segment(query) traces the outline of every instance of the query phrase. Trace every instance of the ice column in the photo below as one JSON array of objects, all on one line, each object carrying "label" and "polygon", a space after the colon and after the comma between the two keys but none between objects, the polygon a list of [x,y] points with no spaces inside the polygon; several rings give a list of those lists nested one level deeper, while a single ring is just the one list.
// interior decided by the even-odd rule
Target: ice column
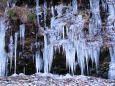
[{"label": "ice column", "polygon": [[73,44],[71,43],[67,43],[63,45],[64,50],[66,55],[66,67],[70,68],[69,69],[70,72],[71,70],[72,74],[75,72],[75,67],[76,69],[75,64],[75,49]]},{"label": "ice column", "polygon": [[38,50],[36,53],[36,71],[37,73],[41,71],[40,70],[42,69],[42,60],[40,56],[40,52]]},{"label": "ice column", "polygon": [[48,1],[44,0],[44,24],[46,28],[46,23],[47,11],[47,2]]},{"label": "ice column", "polygon": [[10,63],[10,71],[12,67],[13,54],[14,47],[13,42],[13,36],[11,34],[10,38],[9,51]]},{"label": "ice column", "polygon": [[17,45],[18,33],[16,31],[15,36],[15,46],[14,51],[15,49],[14,53],[15,53],[14,66],[14,74],[16,74],[16,63],[17,51]]},{"label": "ice column", "polygon": [[78,0],[72,0],[73,12],[73,13],[77,13],[78,12],[77,1]]},{"label": "ice column", "polygon": [[20,25],[20,46],[22,43],[22,49],[24,49],[24,45],[25,37],[25,24],[21,24],[23,25]]},{"label": "ice column", "polygon": [[111,15],[108,17],[112,18],[115,17],[115,1],[113,0],[107,0],[108,6],[109,15]]},{"label": "ice column", "polygon": [[61,17],[63,14],[63,10],[62,12],[63,8],[63,5],[61,4],[55,7],[57,11],[58,17]]},{"label": "ice column", "polygon": [[107,7],[106,0],[101,0],[102,6],[104,11],[107,11]]},{"label": "ice column", "polygon": [[7,55],[5,51],[5,31],[6,27],[5,20],[4,18],[0,18],[0,76],[4,76],[5,75],[7,71],[6,72],[7,68],[8,60]]},{"label": "ice column", "polygon": [[50,71],[53,59],[53,47],[52,43],[48,45],[46,33],[44,36],[44,49],[43,54],[44,68],[44,72],[47,73]]},{"label": "ice column", "polygon": [[95,35],[100,33],[101,29],[101,22],[102,24],[100,14],[99,4],[99,0],[90,0],[90,9],[92,13],[92,17],[90,21],[92,22],[89,24],[89,32],[90,34],[94,34]]},{"label": "ice column", "polygon": [[108,78],[113,79],[115,79],[115,46],[113,46],[109,48],[110,53],[111,61],[109,65],[109,67]]},{"label": "ice column", "polygon": [[36,0],[36,12],[37,18],[37,22],[38,28],[40,26],[39,17],[40,13],[39,4],[39,0]]}]

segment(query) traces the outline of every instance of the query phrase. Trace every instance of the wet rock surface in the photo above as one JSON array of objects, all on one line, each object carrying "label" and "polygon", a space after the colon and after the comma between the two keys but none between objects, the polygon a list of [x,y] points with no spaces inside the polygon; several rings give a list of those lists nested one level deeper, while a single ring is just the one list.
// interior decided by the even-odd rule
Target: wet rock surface
[{"label": "wet rock surface", "polygon": [[58,76],[60,75],[45,74],[39,73],[38,74],[28,75],[21,74],[17,75],[13,75],[8,77],[0,77],[0,86],[114,86],[115,84],[115,80],[110,80],[104,79],[93,77],[80,75],[78,76],[74,76],[74,75],[72,76],[68,74],[64,75],[66,76],[62,75]]}]

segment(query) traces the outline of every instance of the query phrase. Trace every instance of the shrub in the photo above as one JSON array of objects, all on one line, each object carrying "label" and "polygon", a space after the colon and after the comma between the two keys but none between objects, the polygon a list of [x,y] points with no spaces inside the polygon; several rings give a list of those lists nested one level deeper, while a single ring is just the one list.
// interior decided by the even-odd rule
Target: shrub
[{"label": "shrub", "polygon": [[16,12],[10,10],[9,12],[8,10],[8,15],[12,17],[12,16],[16,16]]},{"label": "shrub", "polygon": [[8,14],[8,15],[11,19],[16,20],[18,19],[18,16],[17,16],[15,11],[9,10],[7,14]]},{"label": "shrub", "polygon": [[32,14],[28,15],[29,20],[34,20],[36,18],[35,14]]}]

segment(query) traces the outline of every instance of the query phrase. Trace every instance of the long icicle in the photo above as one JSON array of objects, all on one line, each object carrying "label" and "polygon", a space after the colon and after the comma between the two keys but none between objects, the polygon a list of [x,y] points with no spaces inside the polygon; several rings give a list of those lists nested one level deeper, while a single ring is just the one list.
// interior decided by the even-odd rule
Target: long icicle
[{"label": "long icicle", "polygon": [[18,33],[16,31],[15,36],[15,54],[14,67],[14,74],[16,74],[16,63],[17,51],[17,45]]}]

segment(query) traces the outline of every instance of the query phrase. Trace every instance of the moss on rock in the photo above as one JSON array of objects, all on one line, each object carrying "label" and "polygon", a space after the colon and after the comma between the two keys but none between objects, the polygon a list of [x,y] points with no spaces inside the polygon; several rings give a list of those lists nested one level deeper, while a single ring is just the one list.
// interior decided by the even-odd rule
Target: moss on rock
[{"label": "moss on rock", "polygon": [[37,23],[33,21],[37,20],[36,19],[36,18],[35,14],[31,12],[32,11],[26,8],[22,7],[15,6],[17,7],[15,7],[10,9],[7,14],[9,15],[7,15],[9,20],[10,18],[13,19],[17,18],[22,22],[20,23],[25,23],[23,24],[30,22]]}]

